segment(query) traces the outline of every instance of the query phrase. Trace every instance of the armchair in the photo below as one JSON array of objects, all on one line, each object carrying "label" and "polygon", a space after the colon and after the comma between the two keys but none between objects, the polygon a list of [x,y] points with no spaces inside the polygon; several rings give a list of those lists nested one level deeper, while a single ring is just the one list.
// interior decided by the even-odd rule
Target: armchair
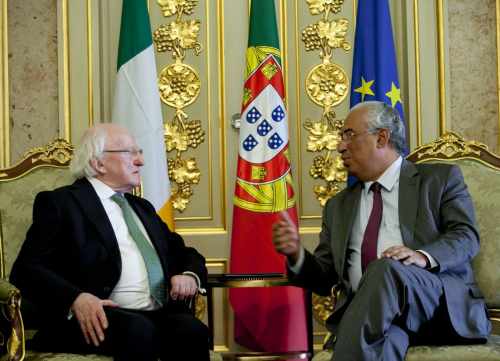
[{"label": "armchair", "polygon": [[[0,307],[1,311],[0,324],[0,341],[1,361],[55,361],[59,360],[74,361],[112,361],[111,357],[96,355],[82,355],[72,354],[36,352],[26,349],[26,341],[33,332],[24,329],[21,307],[22,297],[18,289],[7,281],[10,274],[10,270],[24,240],[25,234],[31,222],[32,208],[35,196],[38,192],[55,188],[73,182],[68,168],[72,155],[73,147],[65,141],[59,139],[42,148],[36,148],[25,154],[22,161],[10,168],[0,170]],[[198,298],[196,304],[197,317],[203,317],[204,301]],[[221,356],[211,352],[211,361],[222,361]]]},{"label": "armchair", "polygon": [[[473,266],[476,278],[485,297],[493,327],[493,331],[487,343],[482,345],[438,346],[420,346],[410,347],[406,356],[406,361],[441,361],[445,360],[464,361],[487,361],[500,360],[500,263],[498,259],[500,252],[500,225],[496,213],[500,208],[500,157],[490,152],[485,145],[471,141],[466,141],[456,133],[450,131],[431,143],[419,147],[409,155],[408,159],[416,163],[431,162],[442,162],[458,164],[462,171],[474,203],[481,236],[481,250],[473,262]],[[338,295],[337,290],[332,290],[332,297],[328,300],[316,297],[313,301],[322,312],[318,312],[325,321],[333,307],[329,307]],[[332,351],[325,350],[317,354],[312,360],[316,361],[332,361]]]}]

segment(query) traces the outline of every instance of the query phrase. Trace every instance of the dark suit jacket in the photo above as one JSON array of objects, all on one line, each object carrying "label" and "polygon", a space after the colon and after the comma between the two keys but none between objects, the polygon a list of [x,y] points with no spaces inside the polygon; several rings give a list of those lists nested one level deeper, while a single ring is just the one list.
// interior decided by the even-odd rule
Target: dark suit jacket
[{"label": "dark suit jacket", "polygon": [[[479,250],[479,236],[476,224],[473,205],[461,172],[458,166],[441,164],[416,164],[403,160],[399,183],[399,218],[402,237],[404,245],[414,250],[418,249],[428,252],[440,266],[435,271],[443,283],[448,312],[456,333],[467,338],[483,338],[489,334],[491,327],[485,309],[484,299],[475,281],[470,262]],[[290,275],[297,284],[311,289],[320,294],[329,294],[331,287],[338,282],[346,291],[346,296],[336,306],[336,310],[342,310],[352,293],[347,274],[346,259],[350,234],[359,204],[362,184],[358,182],[354,186],[347,188],[328,201],[324,209],[320,242],[313,255],[306,251],[305,261],[300,273]],[[334,329],[342,311],[328,319],[327,324]]]},{"label": "dark suit jacket", "polygon": [[[43,311],[43,316],[51,320],[66,318],[73,302],[81,292],[88,292],[102,299],[108,298],[118,281],[121,273],[122,263],[117,241],[110,222],[100,201],[91,184],[85,179],[79,179],[71,185],[47,192],[40,192],[35,199],[33,213],[33,223],[27,233],[26,239],[12,269],[10,281],[19,288],[24,298],[35,304],[36,308]],[[153,207],[148,201],[126,193],[126,197],[143,224],[159,256],[167,281],[174,275],[190,270],[199,276],[203,286],[206,282],[207,273],[204,259],[195,249],[186,247],[181,237],[170,230],[157,215]]]}]

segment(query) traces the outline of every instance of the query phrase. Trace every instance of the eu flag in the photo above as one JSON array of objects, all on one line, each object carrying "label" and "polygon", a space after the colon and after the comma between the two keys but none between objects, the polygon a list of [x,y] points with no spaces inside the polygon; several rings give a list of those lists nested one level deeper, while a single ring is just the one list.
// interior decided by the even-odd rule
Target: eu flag
[{"label": "eu flag", "polygon": [[350,104],[351,108],[358,103],[369,100],[376,100],[384,102],[398,110],[404,121],[404,115],[401,100],[392,28],[390,13],[387,0],[359,0],[357,13],[354,54],[353,61]]}]

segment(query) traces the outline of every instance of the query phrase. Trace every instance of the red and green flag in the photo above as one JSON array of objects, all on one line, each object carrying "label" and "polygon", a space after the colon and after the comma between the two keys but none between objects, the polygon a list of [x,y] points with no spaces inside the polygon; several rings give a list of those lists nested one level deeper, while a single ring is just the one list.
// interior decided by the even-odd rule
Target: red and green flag
[{"label": "red and green flag", "polygon": [[[239,152],[234,202],[230,269],[232,273],[252,273],[285,272],[285,258],[275,252],[272,242],[271,227],[277,220],[280,211],[286,211],[297,225],[296,201],[292,183],[289,149],[288,122],[274,0],[251,0],[249,37],[246,58],[246,79],[244,85],[239,143]],[[230,299],[235,315],[235,338],[238,343],[256,351],[294,351],[307,349],[307,332],[303,289],[293,287],[269,287],[265,288],[242,288],[230,290]]]}]

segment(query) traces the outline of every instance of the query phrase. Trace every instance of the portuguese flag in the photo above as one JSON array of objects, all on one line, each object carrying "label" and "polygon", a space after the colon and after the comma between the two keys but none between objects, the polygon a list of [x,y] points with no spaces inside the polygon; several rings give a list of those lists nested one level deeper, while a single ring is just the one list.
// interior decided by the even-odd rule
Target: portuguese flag
[{"label": "portuguese flag", "polygon": [[[273,0],[251,0],[249,39],[246,60],[247,64],[243,95],[241,124],[239,138],[239,152],[234,202],[230,269],[232,273],[249,273],[286,272],[285,258],[274,251],[271,232],[272,224],[277,221],[279,211],[286,211],[297,224],[297,216],[288,148],[288,123],[274,2]],[[235,342],[256,351],[294,351],[307,349],[307,333],[303,290],[295,287],[269,287],[265,288],[242,288],[230,290],[230,300],[235,314]]]}]

